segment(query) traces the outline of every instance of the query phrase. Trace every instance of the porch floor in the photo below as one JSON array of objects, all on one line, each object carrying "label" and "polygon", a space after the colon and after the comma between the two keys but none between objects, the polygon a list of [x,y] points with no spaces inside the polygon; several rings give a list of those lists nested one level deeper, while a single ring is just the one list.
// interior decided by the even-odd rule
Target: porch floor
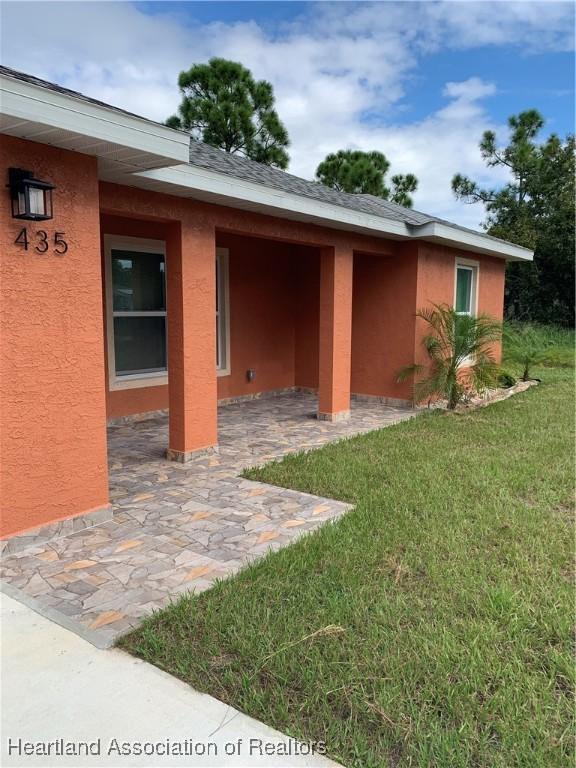
[{"label": "porch floor", "polygon": [[277,549],[351,508],[344,503],[243,479],[238,475],[246,467],[258,465],[294,452],[316,448],[329,442],[396,423],[417,413],[412,409],[385,406],[375,402],[353,401],[350,420],[334,423],[316,420],[316,396],[302,393],[292,393],[222,406],[219,410],[219,453],[203,455],[184,465],[164,459],[168,438],[167,416],[109,426],[110,491],[115,514],[112,520],[3,557],[0,573],[11,594],[97,644],[106,646],[155,608],[163,607],[174,596],[189,590],[203,591],[216,579],[226,577],[271,549]]}]

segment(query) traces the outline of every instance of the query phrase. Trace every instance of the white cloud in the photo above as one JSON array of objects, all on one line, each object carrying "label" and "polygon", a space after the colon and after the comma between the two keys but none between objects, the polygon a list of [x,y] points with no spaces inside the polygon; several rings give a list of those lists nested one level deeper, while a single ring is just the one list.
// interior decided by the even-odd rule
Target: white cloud
[{"label": "white cloud", "polygon": [[[456,171],[493,183],[503,180],[500,174],[483,166],[476,146],[483,130],[494,127],[482,102],[496,92],[497,85],[474,77],[444,84],[445,106],[419,122],[396,124],[393,118],[398,115],[407,82],[416,75],[421,57],[441,48],[512,44],[534,49],[563,50],[571,44],[571,5],[559,3],[378,3],[374,4],[318,3],[307,14],[272,31],[253,22],[194,24],[179,13],[144,14],[142,7],[124,3],[2,3],[2,62],[159,121],[175,111],[179,101],[176,78],[179,71],[217,54],[241,61],[259,78],[267,78],[274,84],[279,114],[288,127],[291,140],[291,172],[311,178],[318,163],[329,152],[345,147],[383,150],[392,162],[392,172],[414,172],[421,179],[415,207],[476,227],[483,215],[478,207],[467,207],[453,199],[449,181]],[[26,48],[21,46],[23,28],[26,32]],[[433,57],[428,57],[425,65],[433,66]],[[378,119],[365,120],[367,113]]]},{"label": "white cloud", "polygon": [[574,47],[573,5],[567,2],[519,2],[504,0],[500,2],[466,2],[426,3],[425,8],[425,15],[432,29],[441,31],[444,37],[450,36],[452,47],[468,48],[483,45],[517,44],[523,46],[524,50],[532,52],[547,50],[567,51]]},{"label": "white cloud", "polygon": [[487,97],[496,93],[496,86],[492,83],[487,83],[476,77],[472,77],[464,81],[446,83],[443,91],[443,95],[452,99],[459,99],[463,101],[472,102]]}]

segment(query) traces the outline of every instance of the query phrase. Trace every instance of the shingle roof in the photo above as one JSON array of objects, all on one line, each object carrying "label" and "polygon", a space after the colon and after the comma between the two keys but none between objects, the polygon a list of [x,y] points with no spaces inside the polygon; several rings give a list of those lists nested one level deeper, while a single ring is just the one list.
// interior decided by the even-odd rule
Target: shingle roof
[{"label": "shingle roof", "polygon": [[262,185],[361,212],[404,223],[413,226],[418,226],[433,222],[442,224],[463,232],[470,232],[493,241],[507,242],[482,232],[462,226],[441,218],[426,214],[368,194],[351,194],[332,189],[314,181],[310,181],[283,171],[219,149],[192,139],[190,146],[190,165],[203,168]]},{"label": "shingle roof", "polygon": [[36,86],[98,106],[123,114],[143,120],[150,123],[158,124],[157,122],[120,108],[95,99],[87,96],[79,92],[64,87],[57,84],[2,65],[0,65],[0,75],[4,75]]},{"label": "shingle roof", "polygon": [[[304,179],[238,155],[230,154],[201,142],[191,139],[189,161],[192,166],[203,168],[275,189],[339,206],[349,209],[404,223],[409,226],[417,226],[433,222],[440,223],[459,231],[472,233],[493,241],[506,242],[482,232],[458,225],[446,220],[404,207],[369,194],[350,194],[327,187],[317,182]],[[19,80],[108,109],[158,125],[156,122],[37,77],[0,65],[0,73]]]},{"label": "shingle roof", "polygon": [[276,189],[307,197],[362,212],[416,225],[436,220],[424,214],[381,199],[371,195],[345,193],[331,188],[314,181],[310,181],[264,164],[253,161],[241,156],[230,154],[201,142],[192,140],[190,147],[190,164]]}]

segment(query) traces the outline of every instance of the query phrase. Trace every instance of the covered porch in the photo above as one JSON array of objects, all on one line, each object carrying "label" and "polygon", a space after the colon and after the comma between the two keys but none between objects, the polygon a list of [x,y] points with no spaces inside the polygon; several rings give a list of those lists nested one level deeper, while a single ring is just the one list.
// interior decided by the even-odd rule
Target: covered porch
[{"label": "covered porch", "polygon": [[[218,404],[296,390],[315,393],[315,419],[337,423],[350,417],[351,394],[361,393],[395,405],[408,403],[410,385],[395,382],[399,363],[409,363],[414,345],[414,297],[408,302],[405,289],[397,284],[405,278],[394,271],[401,262],[406,271],[415,270],[413,257],[400,260],[387,244],[379,244],[380,254],[355,250],[353,242],[328,245],[310,242],[292,227],[281,237],[261,228],[254,232],[200,222],[166,222],[105,212],[100,216],[105,300],[106,406],[108,420],[168,410],[167,457],[180,463],[196,462],[198,455],[222,447]],[[151,295],[157,303],[151,308],[138,305],[139,294],[148,301]],[[141,286],[139,280],[158,281],[157,287]],[[116,270],[116,264],[130,264],[127,269]],[[140,271],[138,261],[149,265]]]},{"label": "covered porch", "polygon": [[191,487],[208,475],[215,479],[223,479],[240,474],[244,469],[273,461],[291,453],[312,450],[331,442],[397,423],[415,414],[412,408],[386,406],[380,403],[352,397],[350,419],[333,424],[316,419],[318,397],[314,393],[302,391],[292,391],[281,394],[264,395],[251,400],[221,404],[218,409],[218,453],[198,454],[183,466],[165,460],[165,450],[169,427],[168,414],[162,414],[108,425],[108,445],[111,501],[118,506],[125,497],[131,498],[145,487],[157,486],[156,491],[162,493],[163,483],[174,482]]},{"label": "covered porch", "polygon": [[[407,404],[410,386],[395,382],[399,366],[413,361],[418,251],[395,241],[217,205],[208,202],[94,180],[90,201],[89,238],[79,246],[62,294],[48,294],[55,329],[42,329],[27,358],[43,378],[36,383],[25,368],[26,398],[14,388],[17,418],[8,431],[12,448],[5,473],[12,506],[2,520],[2,549],[13,552],[33,540],[46,541],[45,530],[68,534],[110,519],[114,511],[117,461],[110,445],[111,469],[109,473],[107,425],[120,419],[164,413],[164,428],[152,442],[163,454],[164,476],[180,471],[170,464],[219,467],[226,444],[226,423],[220,423],[219,406],[236,400],[298,391],[310,393],[307,420],[310,430],[333,437],[348,433],[339,423],[349,420],[353,393],[374,397],[376,411],[384,404]],[[281,444],[291,445],[285,420],[275,434]],[[305,441],[296,430],[294,444],[301,448]],[[76,171],[71,158],[68,171],[72,179]],[[29,324],[40,329],[31,311]],[[140,471],[145,472],[146,456],[142,456]]]},{"label": "covered porch", "polygon": [[198,455],[189,463],[168,462],[164,457],[169,421],[165,414],[137,421],[109,425],[110,492],[115,516],[110,521],[66,535],[46,525],[41,536],[30,537],[27,548],[3,557],[2,577],[18,594],[34,601],[37,608],[103,646],[138,622],[140,618],[184,591],[200,591],[269,551],[281,547],[348,510],[348,504],[243,479],[242,470],[297,451],[314,449],[332,441],[396,423],[414,415],[414,410],[353,400],[350,419],[333,424],[316,419],[317,396],[302,391],[219,406],[219,454]]}]

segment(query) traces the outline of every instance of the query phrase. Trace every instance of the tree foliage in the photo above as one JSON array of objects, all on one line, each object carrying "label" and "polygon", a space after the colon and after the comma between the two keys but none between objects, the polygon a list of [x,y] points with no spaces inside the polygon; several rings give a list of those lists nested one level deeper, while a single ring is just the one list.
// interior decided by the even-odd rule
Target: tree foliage
[{"label": "tree foliage", "polygon": [[398,374],[398,380],[402,381],[414,375],[424,374],[423,378],[417,379],[414,385],[414,400],[420,402],[437,397],[446,399],[448,409],[453,410],[463,398],[468,389],[480,393],[497,384],[500,369],[493,355],[492,347],[502,336],[502,325],[487,315],[470,316],[458,314],[451,306],[434,304],[431,308],[421,310],[416,314],[428,324],[430,330],[421,341],[431,361],[430,367],[414,364],[406,367]]},{"label": "tree foliage", "polygon": [[318,166],[316,172],[316,179],[329,187],[345,192],[355,194],[370,194],[397,203],[406,207],[411,207],[413,203],[410,193],[414,192],[418,185],[418,180],[413,174],[395,175],[391,178],[391,188],[386,183],[386,175],[390,167],[390,163],[382,152],[374,151],[369,152],[346,150],[341,150],[336,153],[329,154]]},{"label": "tree foliage", "polygon": [[515,319],[571,325],[574,318],[575,146],[574,136],[570,135],[563,139],[552,133],[542,144],[537,142],[538,135],[544,126],[544,118],[535,110],[529,110],[509,118],[510,139],[506,146],[499,148],[494,131],[485,131],[480,144],[481,156],[488,167],[501,167],[508,170],[510,181],[499,189],[483,189],[474,181],[457,173],[452,180],[452,188],[458,198],[470,203],[484,203],[488,216],[483,226],[490,234],[533,249],[536,253],[533,264],[508,264],[505,299],[507,316]]},{"label": "tree foliage", "polygon": [[170,117],[165,123],[171,127],[189,131],[194,138],[231,153],[237,153],[256,161],[283,169],[288,166],[289,158],[286,149],[289,145],[288,134],[274,107],[275,101],[272,85],[264,80],[256,81],[249,70],[239,63],[220,58],[213,58],[206,64],[197,64],[180,73],[178,81],[182,99],[177,115]]}]

